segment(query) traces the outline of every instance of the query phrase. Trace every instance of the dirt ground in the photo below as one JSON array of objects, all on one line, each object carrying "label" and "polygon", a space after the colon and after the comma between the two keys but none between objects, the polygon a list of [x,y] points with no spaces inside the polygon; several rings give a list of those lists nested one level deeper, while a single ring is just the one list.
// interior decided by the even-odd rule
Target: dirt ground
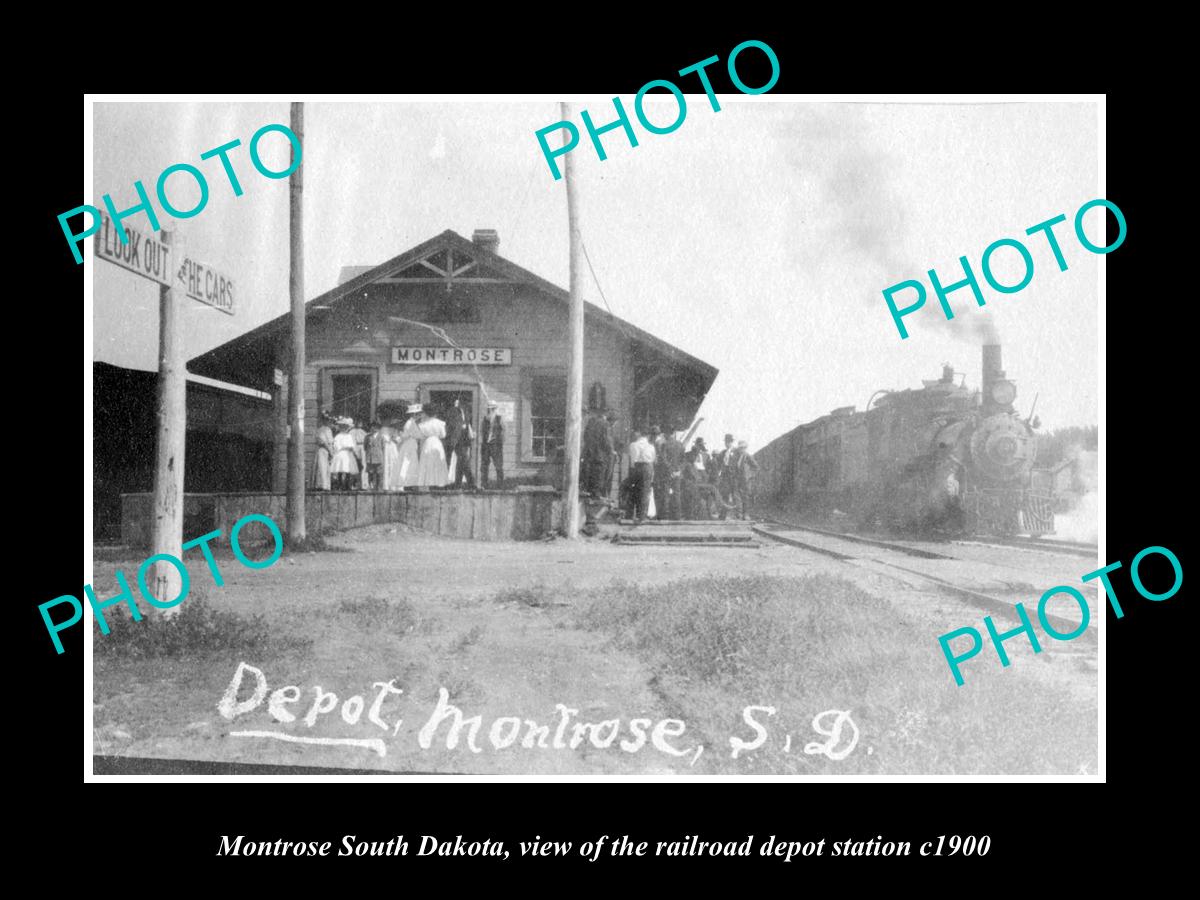
[{"label": "dirt ground", "polygon": [[[227,556],[218,559],[225,584],[216,588],[201,556],[187,560],[194,584],[216,608],[265,617],[274,636],[298,646],[255,658],[227,650],[151,661],[94,656],[94,752],[144,757],[318,766],[424,773],[629,775],[710,774],[715,753],[729,757],[729,734],[700,734],[687,727],[688,698],[671,695],[642,661],[614,647],[606,635],[577,628],[571,606],[582,590],[622,579],[647,586],[705,573],[776,575],[830,572],[849,578],[929,626],[934,654],[937,634],[981,621],[982,613],[894,578],[772,542],[758,548],[617,546],[605,541],[489,543],[433,537],[393,524],[342,532],[329,542],[345,551],[286,555],[268,570],[250,571]],[[1008,677],[1033,677],[1065,686],[1083,702],[1096,703],[1096,667],[1069,645],[1058,645],[1037,656],[1014,645]],[[452,722],[443,721],[423,747],[421,729],[430,723],[442,690],[465,717],[482,717],[473,752],[465,726],[455,747],[446,746]],[[250,668],[230,703],[243,702],[248,710],[227,716],[217,709],[242,662],[261,672],[267,686],[258,704],[249,709],[258,681]],[[136,571],[133,555],[129,560],[96,561],[94,585],[101,598],[116,593],[114,570]],[[612,723],[618,737],[605,748],[594,746],[595,730],[569,746],[576,722]],[[544,586],[551,605],[532,605],[519,594],[497,601],[500,590]],[[270,709],[273,692],[288,686],[298,687],[299,700],[281,705],[284,721]],[[559,704],[573,711],[557,742],[555,733],[564,715]],[[548,737],[533,733],[529,723],[548,727]],[[1000,665],[982,655],[970,665]],[[745,705],[764,703],[764,698],[746,696]],[[683,719],[683,732],[669,722]]]}]

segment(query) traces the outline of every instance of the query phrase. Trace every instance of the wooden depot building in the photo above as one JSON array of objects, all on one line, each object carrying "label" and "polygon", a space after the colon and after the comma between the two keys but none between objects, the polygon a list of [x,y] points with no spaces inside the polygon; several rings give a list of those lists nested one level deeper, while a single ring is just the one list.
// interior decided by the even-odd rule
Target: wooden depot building
[{"label": "wooden depot building", "polygon": [[[546,484],[561,488],[561,448],[564,443],[568,360],[569,293],[499,255],[496,231],[477,230],[470,241],[449,229],[379,265],[343,270],[343,283],[306,304],[305,442],[307,472],[312,471],[319,411],[367,422],[414,401],[446,408],[458,398],[478,433],[487,402],[496,402],[504,421],[505,486]],[[675,418],[689,425],[716,376],[717,369],[593,305],[585,303],[584,401],[598,382],[608,405],[618,416],[614,437],[625,442],[630,426],[667,425]],[[277,426],[270,459],[272,492],[286,490],[287,372],[289,368],[290,314],[284,314],[190,361],[191,372],[272,393]],[[477,442],[471,459],[479,483]]]}]

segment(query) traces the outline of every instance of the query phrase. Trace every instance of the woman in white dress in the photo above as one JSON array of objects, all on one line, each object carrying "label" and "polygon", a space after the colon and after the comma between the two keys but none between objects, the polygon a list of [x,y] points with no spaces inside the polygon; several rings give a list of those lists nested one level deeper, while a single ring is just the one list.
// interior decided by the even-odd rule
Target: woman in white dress
[{"label": "woman in white dress", "polygon": [[422,411],[418,417],[418,430],[422,436],[418,481],[418,485],[444,487],[448,480],[448,472],[444,447],[442,442],[446,435],[445,422],[428,412]]},{"label": "woman in white dress", "polygon": [[401,486],[398,475],[400,463],[400,457],[398,447],[400,436],[393,422],[389,420],[380,430],[379,435],[382,443],[383,453],[383,460],[381,476],[381,489],[387,491],[394,491],[399,490]]},{"label": "woman in white dress", "polygon": [[356,442],[351,432],[352,422],[348,419],[338,419],[338,431],[333,441],[333,455],[331,470],[336,489],[343,491],[350,490],[360,474],[356,453]]},{"label": "woman in white dress", "polygon": [[355,442],[355,451],[360,477],[353,487],[367,491],[370,488],[365,453],[365,442],[367,434],[364,423],[352,420],[350,433]]},{"label": "woman in white dress", "polygon": [[422,437],[415,418],[422,411],[419,404],[409,405],[407,411],[409,416],[399,436],[398,449],[399,461],[395,471],[396,490],[401,490],[418,484],[419,466],[419,447]]},{"label": "woman in white dress", "polygon": [[332,419],[327,412],[320,415],[320,424],[316,433],[317,446],[314,463],[313,480],[313,489],[329,491],[331,487],[331,465],[334,435],[330,426]]}]

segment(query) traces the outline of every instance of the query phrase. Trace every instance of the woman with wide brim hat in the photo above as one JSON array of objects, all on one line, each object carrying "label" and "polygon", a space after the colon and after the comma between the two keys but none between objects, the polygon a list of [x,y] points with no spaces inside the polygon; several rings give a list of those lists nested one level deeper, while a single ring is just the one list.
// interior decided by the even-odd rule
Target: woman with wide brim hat
[{"label": "woman with wide brim hat", "polygon": [[356,442],[351,432],[353,421],[344,417],[337,420],[337,432],[333,441],[333,456],[331,466],[331,473],[337,490],[350,490],[359,473],[358,461],[356,453]]},{"label": "woman with wide brim hat", "polygon": [[403,490],[418,484],[419,464],[419,451],[421,435],[417,422],[417,418],[422,410],[421,404],[410,404],[406,410],[407,418],[399,436],[398,447],[398,462],[392,470],[394,490]]},{"label": "woman with wide brim hat", "polygon": [[445,422],[425,409],[418,414],[418,430],[422,437],[420,451],[420,461],[417,484],[428,487],[444,487],[448,481],[448,469],[443,442],[446,436]]},{"label": "woman with wide brim hat", "polygon": [[399,489],[397,474],[400,461],[398,446],[400,441],[400,434],[392,417],[383,418],[383,423],[378,432],[382,445],[383,460],[380,478],[380,489],[386,491],[393,491]]}]

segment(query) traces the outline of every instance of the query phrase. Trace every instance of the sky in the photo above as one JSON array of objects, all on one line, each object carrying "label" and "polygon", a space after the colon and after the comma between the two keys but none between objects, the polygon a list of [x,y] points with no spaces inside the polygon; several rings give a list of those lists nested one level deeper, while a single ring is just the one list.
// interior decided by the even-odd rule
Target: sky
[{"label": "sky", "polygon": [[[700,412],[708,444],[730,431],[757,449],[779,435],[840,406],[864,407],[875,390],[917,388],[948,363],[978,386],[981,340],[999,336],[1006,373],[1018,386],[1016,409],[1025,416],[1034,400],[1044,429],[1098,423],[1098,284],[1102,256],[1085,251],[1073,232],[1075,212],[1098,193],[1098,110],[1094,103],[810,103],[720,95],[717,113],[703,95],[688,95],[685,121],[672,134],[652,135],[633,120],[639,144],[632,148],[620,128],[602,136],[608,159],[600,161],[583,130],[574,155],[581,233],[598,278],[584,270],[584,297],[721,370]],[[305,295],[307,300],[336,285],[341,266],[380,263],[449,228],[467,237],[478,227],[498,230],[500,255],[565,288],[569,283],[565,183],[553,179],[534,134],[561,119],[557,102],[440,102],[306,102],[303,141]],[[264,124],[289,122],[288,103],[101,103],[94,105],[93,195],[79,201],[99,206],[108,192],[119,210],[136,204],[133,182],[139,178],[151,192],[161,170],[181,161],[200,167],[210,183],[209,203],[197,216],[176,222],[160,211],[161,225],[175,228],[189,255],[234,278],[237,288],[235,317],[191,302],[185,318],[189,359],[288,310],[288,180],[263,178],[248,159],[249,138]],[[121,269],[89,260],[94,278],[94,359],[134,368],[156,369],[158,286]],[[982,251],[998,238],[1020,238],[1034,261],[1032,281],[1019,293],[1002,295],[988,287],[981,270]],[[901,340],[881,291],[908,278],[922,280],[929,295],[924,308],[904,319],[911,337]],[[988,304],[979,309],[967,288],[949,295],[956,318],[946,321],[925,273],[934,268],[945,286],[964,278],[959,256],[967,256]],[[245,193],[235,197],[217,159],[200,161],[200,153],[240,138],[230,157]],[[1044,236],[1026,237],[1026,230],[1059,214],[1067,220],[1054,228],[1069,269],[1060,272]],[[1024,270],[1016,249],[1003,248],[992,259],[992,272],[1004,284],[1019,283]],[[288,143],[278,132],[260,143],[263,164],[279,171],[287,167]],[[615,118],[611,99],[591,97],[575,104],[599,125]],[[186,210],[198,196],[185,175],[169,180],[172,203]],[[674,100],[646,103],[649,121],[666,124],[678,114]],[[1103,245],[1102,208],[1084,217],[1090,241]],[[126,222],[148,232],[144,216]]]}]

